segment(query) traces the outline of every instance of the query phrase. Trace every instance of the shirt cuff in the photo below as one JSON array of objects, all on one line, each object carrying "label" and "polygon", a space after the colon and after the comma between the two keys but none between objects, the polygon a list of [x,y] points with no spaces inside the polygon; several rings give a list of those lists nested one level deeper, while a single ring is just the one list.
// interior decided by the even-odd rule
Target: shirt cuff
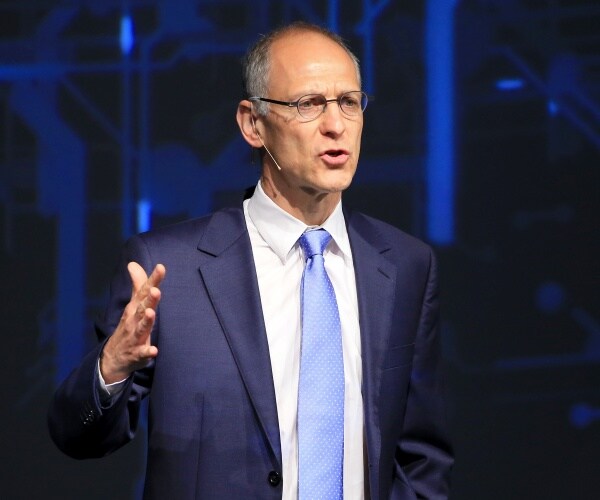
[{"label": "shirt cuff", "polygon": [[97,371],[100,389],[100,393],[101,399],[104,402],[121,393],[124,387],[128,377],[120,381],[109,384],[106,383],[101,373],[100,366],[100,359],[98,359],[97,364]]}]

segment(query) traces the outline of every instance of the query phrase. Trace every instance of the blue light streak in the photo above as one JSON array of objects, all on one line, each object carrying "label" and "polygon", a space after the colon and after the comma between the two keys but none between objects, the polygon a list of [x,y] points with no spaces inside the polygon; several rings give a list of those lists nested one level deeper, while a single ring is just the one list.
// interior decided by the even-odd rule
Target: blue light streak
[{"label": "blue light streak", "polygon": [[143,232],[147,231],[151,229],[151,221],[152,205],[150,201],[145,199],[143,199],[138,202],[137,207],[137,232]]},{"label": "blue light streak", "polygon": [[120,47],[123,55],[129,55],[133,47],[134,43],[134,34],[133,23],[132,18],[128,15],[124,15],[121,19],[120,28]]},{"label": "blue light streak", "polygon": [[512,91],[520,89],[524,87],[526,83],[522,79],[518,78],[504,78],[496,81],[495,85],[496,89],[503,91]]}]

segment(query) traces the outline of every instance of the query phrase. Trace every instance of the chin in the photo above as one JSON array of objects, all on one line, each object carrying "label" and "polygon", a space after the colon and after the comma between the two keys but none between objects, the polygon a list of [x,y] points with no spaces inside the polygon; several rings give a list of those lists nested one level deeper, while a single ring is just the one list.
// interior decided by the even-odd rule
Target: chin
[{"label": "chin", "polygon": [[303,191],[310,194],[315,195],[315,194],[322,195],[340,193],[347,189],[351,185],[355,170],[350,171],[346,169],[341,170],[331,171],[323,173],[310,179],[306,177],[305,181],[300,184]]},{"label": "chin", "polygon": [[328,187],[327,191],[334,193],[341,192],[347,189],[350,185],[353,179],[354,171],[352,172],[346,172],[337,176],[328,183]]},{"label": "chin", "polygon": [[306,185],[300,189],[311,196],[317,196],[321,198],[327,195],[340,194],[350,186],[350,181],[345,183],[325,183]]}]

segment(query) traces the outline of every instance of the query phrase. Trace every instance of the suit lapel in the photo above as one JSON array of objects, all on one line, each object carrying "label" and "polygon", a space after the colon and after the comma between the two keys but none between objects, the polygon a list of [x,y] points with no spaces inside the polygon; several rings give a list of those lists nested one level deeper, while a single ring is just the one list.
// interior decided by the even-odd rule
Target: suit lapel
[{"label": "suit lapel", "polygon": [[396,276],[396,268],[383,256],[390,246],[374,228],[365,217],[359,214],[346,213],[349,237],[352,249],[357,290],[361,339],[363,378],[362,386],[370,481],[371,497],[376,498],[378,494],[379,461],[381,446],[380,426],[378,422],[380,385],[383,361],[391,329],[391,321],[395,290]]},{"label": "suit lapel", "polygon": [[281,467],[281,452],[278,420],[269,351],[252,251],[242,211],[238,210],[220,211],[214,215],[198,247],[202,255],[199,270],[230,347],[249,396],[272,450],[273,456]]},{"label": "suit lapel", "polygon": [[[250,398],[277,462],[281,466],[281,450],[276,403],[268,345],[253,257],[250,242],[242,212],[238,210],[217,212],[213,217],[198,247],[202,255],[199,270],[234,357]],[[396,268],[383,256],[390,246],[366,218],[359,214],[345,213],[354,262],[360,322],[363,375],[363,394],[371,495],[378,493],[378,475],[381,438],[378,418],[381,371],[390,332],[396,280]]]}]

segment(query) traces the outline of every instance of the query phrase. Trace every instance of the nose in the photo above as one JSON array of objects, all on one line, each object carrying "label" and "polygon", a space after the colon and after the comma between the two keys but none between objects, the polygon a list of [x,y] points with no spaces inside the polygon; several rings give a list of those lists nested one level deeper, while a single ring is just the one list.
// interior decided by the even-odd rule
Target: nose
[{"label": "nose", "polygon": [[327,101],[326,107],[321,115],[321,121],[320,128],[322,133],[329,136],[336,137],[340,135],[345,131],[346,125],[346,120],[343,115],[340,107],[334,99]]}]

